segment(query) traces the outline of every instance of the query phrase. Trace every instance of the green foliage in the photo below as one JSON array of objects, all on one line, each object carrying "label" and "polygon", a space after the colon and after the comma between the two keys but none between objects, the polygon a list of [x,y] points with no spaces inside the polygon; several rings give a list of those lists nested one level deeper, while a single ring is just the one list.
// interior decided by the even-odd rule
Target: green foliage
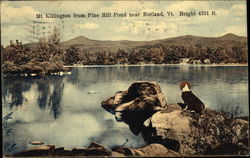
[{"label": "green foliage", "polygon": [[27,74],[35,73],[41,75],[43,75],[55,72],[63,71],[64,69],[63,64],[64,66],[62,59],[64,51],[61,49],[60,42],[60,35],[59,31],[55,27],[53,34],[47,38],[40,38],[37,44],[37,48],[31,49],[24,45],[17,42],[16,44],[11,43],[9,47],[8,45],[3,51],[3,72],[6,73],[29,73]]},{"label": "green foliage", "polygon": [[40,38],[35,48],[29,48],[26,46],[19,43],[14,44],[12,43],[5,48],[2,48],[3,56],[3,73],[20,73],[24,72],[41,74],[41,75],[64,70],[63,65],[72,65],[76,64],[93,65],[129,64],[143,64],[141,63],[150,64],[178,64],[183,61],[184,58],[187,58],[188,63],[192,64],[205,63],[248,63],[248,54],[244,44],[240,43],[236,43],[231,47],[225,47],[222,45],[218,45],[211,47],[200,44],[192,45],[187,45],[165,44],[156,44],[125,48],[119,48],[111,46],[109,48],[91,49],[86,48],[80,50],[79,48],[73,45],[68,48],[61,49],[60,34],[59,30],[55,28],[53,34],[46,38]]},{"label": "green foliage", "polygon": [[79,56],[79,48],[77,48],[73,46],[70,47],[70,48],[66,50],[66,53],[65,53],[63,58],[64,64],[69,65],[73,65],[78,63],[80,59]]},{"label": "green foliage", "polygon": [[8,121],[8,120],[12,119],[12,116],[13,112],[9,112],[11,113],[8,113],[3,117],[2,122],[3,135],[5,136],[9,136],[12,130],[9,126]]},{"label": "green foliage", "polygon": [[[121,49],[115,50],[108,52],[105,50],[100,50],[96,52],[87,52],[83,50],[82,51],[78,50],[72,50],[72,48],[68,49],[67,59],[73,63],[73,61],[77,61],[83,64],[89,64],[87,65],[94,64],[98,65],[119,64],[138,64],[142,62],[146,64],[152,64],[150,63],[159,64],[163,63],[168,64],[178,64],[184,58],[189,58],[191,63],[195,61],[195,60],[201,63],[205,63],[205,60],[209,59],[211,63],[247,63],[247,54],[245,50],[240,46],[236,46],[231,49],[220,47],[217,48],[203,47],[201,45],[193,46],[182,46],[172,45],[168,46],[160,45],[158,46],[149,46],[145,47],[145,46],[128,49]],[[71,56],[74,59],[70,59]]]},{"label": "green foliage", "polygon": [[7,113],[2,119],[2,124],[3,140],[3,152],[6,154],[8,154],[14,151],[16,147],[16,143],[12,140],[11,139],[10,137],[12,133],[12,129],[9,124],[9,120],[13,118],[12,117],[13,112],[9,112],[11,113]]}]

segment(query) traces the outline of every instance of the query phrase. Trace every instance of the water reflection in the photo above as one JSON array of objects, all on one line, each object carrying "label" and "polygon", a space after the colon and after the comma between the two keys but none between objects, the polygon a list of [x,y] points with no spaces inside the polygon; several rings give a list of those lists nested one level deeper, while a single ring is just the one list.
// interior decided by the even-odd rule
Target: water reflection
[{"label": "water reflection", "polygon": [[[78,68],[73,68],[71,71],[71,75],[65,76],[28,77],[4,77],[3,80],[2,99],[4,104],[8,104],[11,107],[20,106],[24,105],[24,101],[28,103],[30,98],[24,97],[24,93],[30,91],[32,86],[37,87],[34,93],[37,93],[37,104],[43,111],[49,106],[53,116],[55,119],[59,117],[61,109],[61,101],[63,97],[64,89],[64,84],[72,84],[74,89],[75,88],[81,91],[95,84],[94,89],[89,89],[84,92],[93,91],[105,92],[102,96],[104,98],[116,91],[122,90],[119,85],[113,88],[108,93],[102,88],[106,83],[111,85],[116,83],[119,81],[125,85],[129,86],[133,82],[137,80],[157,81],[162,85],[163,91],[165,90],[168,97],[168,91],[174,91],[176,95],[169,96],[169,100],[177,101],[179,93],[178,88],[178,83],[183,80],[189,80],[192,84],[196,91],[200,92],[202,94],[206,94],[205,98],[211,97],[212,93],[231,95],[236,99],[243,97],[237,93],[245,91],[248,83],[247,68],[246,66],[135,66],[121,67],[100,67]],[[244,93],[242,102],[245,104],[247,103],[246,95]],[[231,89],[235,94],[229,94],[226,93],[227,89]],[[73,93],[79,93],[78,91]],[[213,98],[215,101],[217,98]],[[98,104],[99,99],[96,103]]]},{"label": "water reflection", "polygon": [[41,78],[37,81],[38,97],[37,101],[40,108],[44,110],[45,110],[46,106],[50,107],[52,113],[54,118],[56,119],[60,115],[61,105],[60,107],[62,97],[63,95],[63,91],[64,87],[63,78],[62,76],[49,76],[51,77],[46,76],[46,77]]},{"label": "water reflection", "polygon": [[24,146],[31,140],[40,140],[49,144],[53,144],[70,148],[81,146],[87,147],[92,140],[107,147],[111,147],[115,145],[122,145],[127,138],[129,141],[126,146],[138,147],[144,144],[142,136],[134,136],[130,131],[128,126],[122,123],[117,123],[112,115],[103,110],[100,105],[101,101],[111,96],[116,92],[122,90],[126,90],[133,82],[138,80],[155,81],[159,82],[163,92],[169,103],[173,103],[182,102],[181,95],[179,88],[179,82],[183,80],[189,80],[193,86],[193,92],[204,102],[206,106],[211,108],[216,109],[221,105],[240,105],[243,109],[243,115],[248,116],[248,67],[244,66],[170,66],[127,66],[75,68],[71,69],[71,75],[59,76],[31,77],[3,77],[2,88],[3,113],[13,111],[15,117],[12,121],[12,125],[15,135],[13,138],[17,144]]},{"label": "water reflection", "polygon": [[[24,97],[24,93],[30,91],[32,86],[37,87],[34,93],[38,93],[37,98],[37,104],[43,111],[49,106],[52,114],[55,119],[59,117],[61,109],[61,101],[63,97],[64,89],[64,84],[73,84],[72,88],[76,88],[81,91],[92,85],[99,85],[92,89],[88,89],[94,91],[105,92],[102,88],[107,82],[111,85],[119,81],[128,86],[133,82],[137,80],[158,81],[164,90],[165,85],[167,89],[165,96],[167,95],[169,90],[176,92],[176,95],[171,96],[170,100],[177,101],[179,93],[178,88],[178,83],[183,80],[189,80],[197,91],[203,94],[206,94],[205,98],[210,98],[212,93],[205,92],[206,89],[214,93],[221,93],[225,94],[228,88],[233,90],[236,94],[227,94],[228,95],[233,95],[233,97],[241,97],[236,93],[243,92],[248,83],[247,82],[247,66],[135,66],[121,67],[117,67],[100,67],[78,68],[73,68],[71,71],[71,75],[65,76],[28,77],[4,77],[3,79],[2,100],[4,104],[8,104],[11,107],[24,105],[24,101],[28,103],[30,98]],[[111,92],[102,94],[103,98],[107,97],[115,91],[122,90],[119,85],[115,87],[113,87]],[[247,104],[247,99],[243,99],[244,104]],[[199,88],[205,89],[203,91]],[[212,86],[215,89],[211,89]],[[78,91],[73,93],[79,93]],[[212,99],[216,101],[216,98]],[[244,97],[246,97],[245,93]]]},{"label": "water reflection", "polygon": [[32,83],[33,85],[33,80],[32,80],[29,78],[25,79],[22,77],[7,77],[3,79],[2,98],[4,103],[5,102],[6,102],[7,97],[9,94],[11,98],[11,102],[9,102],[9,106],[11,107],[16,106],[20,106],[22,105],[24,100],[26,99],[28,99],[23,97],[23,93],[30,90]]},{"label": "water reflection", "polygon": [[67,81],[73,84],[77,84],[79,81],[79,76],[78,78],[79,74],[79,69],[75,68],[74,68],[72,69],[71,70],[71,75],[67,77]]},{"label": "water reflection", "polygon": [[[13,76],[11,77],[9,76],[5,78],[4,77],[3,84],[2,99],[4,104],[9,104],[10,109],[11,108],[21,106],[25,106],[24,102],[29,102],[31,98],[26,97],[25,98],[24,93],[30,91],[32,86],[37,87],[37,90],[32,93],[38,93],[37,100],[37,105],[43,110],[47,109],[45,108],[50,106],[50,110],[54,118],[57,119],[60,114],[61,106],[60,108],[61,101],[63,94],[64,85],[62,76],[56,76],[34,77],[17,77]],[[8,100],[7,98],[9,98],[9,102]]]}]

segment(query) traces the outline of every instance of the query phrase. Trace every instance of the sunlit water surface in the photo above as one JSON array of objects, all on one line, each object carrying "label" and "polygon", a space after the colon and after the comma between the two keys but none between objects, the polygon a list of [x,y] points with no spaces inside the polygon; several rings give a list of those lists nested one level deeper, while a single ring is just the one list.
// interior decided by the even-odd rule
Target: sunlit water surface
[{"label": "sunlit water surface", "polygon": [[130,147],[137,147],[145,145],[141,135],[136,136],[131,133],[127,125],[116,121],[113,115],[101,108],[101,101],[111,96],[116,92],[121,90],[125,90],[135,81],[157,81],[160,85],[167,99],[168,103],[182,102],[179,86],[179,82],[186,79],[192,83],[192,91],[204,102],[206,106],[214,109],[218,109],[222,106],[227,107],[240,107],[240,115],[248,116],[248,66],[194,66],[182,65],[176,66],[172,65],[170,66],[123,66],[73,68],[70,75],[59,76],[31,77],[3,77],[2,86],[2,103],[3,115],[9,112],[13,111],[13,119],[9,120],[12,132],[6,141],[17,144],[13,151],[19,151],[31,146],[28,142],[34,140],[39,140],[49,144],[53,144],[57,146],[62,146],[66,148],[81,147],[87,147],[90,142],[97,142],[109,148],[115,145],[122,145],[128,139],[129,141],[124,145]]}]

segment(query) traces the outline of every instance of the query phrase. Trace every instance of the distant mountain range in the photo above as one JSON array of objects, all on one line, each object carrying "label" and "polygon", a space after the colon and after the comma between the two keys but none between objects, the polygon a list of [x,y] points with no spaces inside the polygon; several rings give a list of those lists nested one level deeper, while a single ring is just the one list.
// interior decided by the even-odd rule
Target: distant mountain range
[{"label": "distant mountain range", "polygon": [[226,49],[228,49],[238,44],[243,45],[241,44],[246,45],[247,41],[247,38],[243,36],[238,36],[234,34],[230,33],[226,34],[226,35],[218,37],[207,37],[188,35],[170,38],[156,40],[148,41],[131,41],[127,40],[115,41],[105,41],[89,39],[89,38],[83,36],[79,36],[77,37],[61,43],[63,48],[67,48],[71,46],[75,46],[83,50],[97,51],[98,50],[111,50],[109,51],[120,49],[129,49],[133,48],[150,47],[169,46],[173,45],[178,46],[188,46],[209,47],[213,49],[215,48],[222,47]]},{"label": "distant mountain range", "polygon": [[[189,35],[163,39],[148,41],[130,41],[126,40],[118,41],[103,41],[90,39],[83,36],[79,36],[70,40],[56,44],[48,41],[40,42],[38,46],[37,43],[21,44],[13,44],[3,48],[3,72],[11,74],[14,73],[35,73],[43,75],[65,70],[64,65],[73,65],[77,64],[84,65],[109,65],[124,64],[128,65],[141,64],[225,64],[240,63],[244,64],[248,63],[247,38],[229,33],[220,37],[205,37]],[[58,37],[54,37],[53,41],[57,41]]]},{"label": "distant mountain range", "polygon": [[[61,48],[66,51],[63,56],[63,60],[65,65],[81,64],[86,65],[103,65],[126,64],[138,64],[142,63],[149,64],[176,64],[185,62],[190,64],[227,63],[248,63],[247,38],[242,36],[239,36],[229,33],[219,37],[206,37],[190,35],[181,36],[156,40],[146,41],[131,41],[127,40],[115,41],[105,41],[90,39],[84,36],[80,36],[61,43]],[[33,43],[31,44],[27,44],[28,47],[35,48],[37,44]]]}]

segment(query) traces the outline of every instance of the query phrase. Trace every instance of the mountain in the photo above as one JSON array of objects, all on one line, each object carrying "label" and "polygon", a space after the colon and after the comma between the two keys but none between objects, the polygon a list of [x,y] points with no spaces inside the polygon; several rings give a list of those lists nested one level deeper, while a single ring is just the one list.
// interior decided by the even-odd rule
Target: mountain
[{"label": "mountain", "polygon": [[218,37],[222,40],[229,40],[238,41],[242,41],[246,40],[246,37],[242,36],[238,36],[234,34],[230,33],[227,34],[223,35],[225,36]]},{"label": "mountain", "polygon": [[[5,72],[10,73],[16,73],[23,72],[27,69],[31,72],[35,72],[45,74],[51,72],[58,71],[58,64],[61,70],[63,70],[63,65],[72,65],[76,64],[91,65],[104,65],[127,64],[181,64],[179,63],[200,64],[241,63],[245,64],[248,63],[247,42],[247,38],[229,33],[223,36],[217,37],[207,37],[188,35],[149,41],[130,41],[126,40],[116,41],[103,41],[91,39],[83,36],[80,36],[61,43],[61,49],[58,49],[58,46],[52,43],[47,42],[43,43],[39,43],[41,47],[38,47],[37,43],[33,43],[25,44],[25,46],[19,45],[11,45],[4,48]],[[12,58],[14,52],[16,56]],[[40,64],[40,67],[35,67]],[[31,49],[27,49],[28,46]],[[44,67],[46,67],[46,72],[44,68]]]},{"label": "mountain", "polygon": [[109,51],[120,49],[129,49],[133,48],[150,47],[169,46],[173,45],[178,46],[185,46],[206,47],[215,48],[222,47],[228,49],[237,44],[242,44],[246,45],[246,41],[247,41],[246,37],[240,36],[235,35],[235,34],[230,33],[223,36],[217,37],[207,37],[188,35],[170,38],[160,39],[161,40],[143,41],[131,41],[127,40],[119,41],[103,41],[90,39],[86,37],[82,36],[77,37],[64,42],[62,42],[63,48],[67,48],[72,45],[80,48],[80,50],[87,50],[91,48],[92,51],[103,50],[111,50]]}]

